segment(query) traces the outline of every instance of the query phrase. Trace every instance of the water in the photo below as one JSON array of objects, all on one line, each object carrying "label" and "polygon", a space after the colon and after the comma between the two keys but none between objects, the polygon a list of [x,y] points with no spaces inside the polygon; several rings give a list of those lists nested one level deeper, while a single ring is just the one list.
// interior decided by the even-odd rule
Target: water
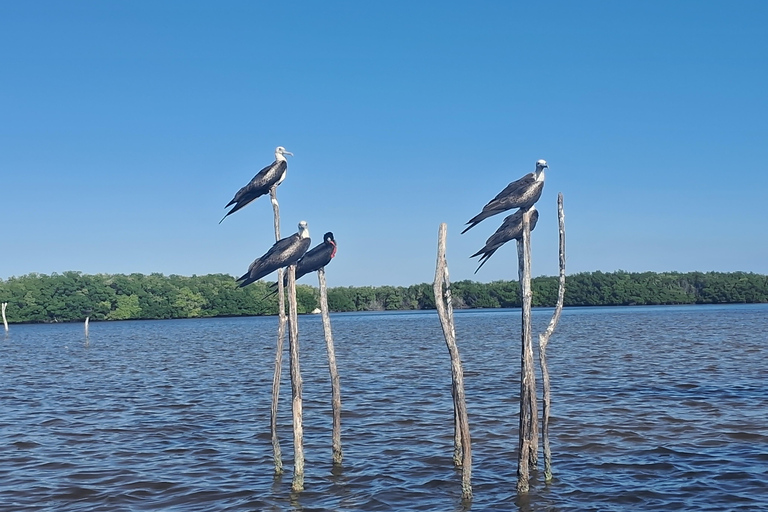
[{"label": "water", "polygon": [[[460,473],[452,467],[452,413],[449,358],[435,312],[332,315],[339,371],[342,379],[344,465],[334,470],[331,461],[330,384],[320,317],[300,317],[304,390],[306,492],[291,493],[292,446],[289,373],[284,370],[279,430],[287,474],[274,478],[269,429],[269,415],[276,318],[259,318],[93,323],[86,343],[82,325],[12,325],[10,335],[0,345],[0,510],[103,511],[263,511],[483,511],[768,510],[768,305],[566,309],[549,348],[553,398],[552,440],[555,480],[548,485],[535,472],[529,496],[515,495],[519,356],[519,310],[457,311],[457,333],[464,364],[473,453],[474,500],[468,505],[460,501]],[[534,311],[535,331],[543,331],[551,311]]]}]

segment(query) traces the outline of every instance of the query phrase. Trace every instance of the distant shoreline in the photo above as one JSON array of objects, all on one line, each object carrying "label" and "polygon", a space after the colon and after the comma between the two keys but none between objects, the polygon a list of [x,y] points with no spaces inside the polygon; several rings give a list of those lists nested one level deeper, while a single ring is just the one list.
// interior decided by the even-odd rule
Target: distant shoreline
[{"label": "distant shoreline", "polygon": [[[271,294],[271,282],[261,281],[239,289],[233,277],[225,274],[211,274],[191,277],[159,274],[87,274],[71,271],[60,274],[31,274],[0,281],[0,302],[8,302],[7,319],[9,323],[40,323],[79,322],[88,317],[93,321],[263,316],[277,315],[277,297]],[[566,281],[565,307],[766,303],[768,299],[768,276],[745,272],[632,273],[622,271],[606,273],[597,271],[570,275]],[[331,312],[432,310],[435,306],[431,282],[403,287],[386,286],[338,287],[328,289],[328,301]],[[450,284],[455,309],[514,308],[520,305],[517,281],[497,281],[486,283],[464,280]],[[532,279],[534,307],[554,306],[557,292],[557,276],[543,276]],[[317,287],[301,284],[296,287],[299,314],[310,313],[319,306]]]}]

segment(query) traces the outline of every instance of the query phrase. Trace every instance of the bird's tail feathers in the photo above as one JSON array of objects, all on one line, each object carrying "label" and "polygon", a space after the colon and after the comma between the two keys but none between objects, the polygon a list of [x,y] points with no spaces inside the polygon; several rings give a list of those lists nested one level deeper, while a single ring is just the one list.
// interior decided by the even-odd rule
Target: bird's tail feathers
[{"label": "bird's tail feathers", "polygon": [[474,274],[476,274],[484,264],[488,261],[491,256],[495,253],[496,249],[493,250],[488,252],[483,255],[480,259],[480,264],[476,270],[475,270]]},{"label": "bird's tail feathers", "polygon": [[486,251],[486,250],[485,246],[484,248],[480,250],[474,254],[469,257],[471,258],[476,257],[482,254]]},{"label": "bird's tail feathers", "polygon": [[278,283],[272,283],[272,285],[271,286],[275,287],[268,293],[262,297],[261,301],[263,301],[278,293],[277,284]]},{"label": "bird's tail feathers", "polygon": [[482,212],[475,216],[466,223],[470,225],[462,231],[461,234],[465,233],[467,231],[475,226],[485,219],[496,214],[497,212],[482,211]]}]

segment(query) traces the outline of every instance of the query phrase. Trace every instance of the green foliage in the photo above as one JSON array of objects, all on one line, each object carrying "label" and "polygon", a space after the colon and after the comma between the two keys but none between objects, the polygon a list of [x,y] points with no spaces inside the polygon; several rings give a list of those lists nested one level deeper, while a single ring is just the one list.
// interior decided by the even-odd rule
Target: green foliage
[{"label": "green foliage", "polygon": [[296,285],[297,311],[299,314],[310,313],[317,308],[319,308],[319,291],[311,286],[305,285]]},{"label": "green foliage", "polygon": [[[8,302],[7,315],[9,322],[41,322],[82,321],[87,315],[96,320],[153,319],[277,314],[278,302],[269,282],[261,281],[240,289],[232,276],[221,274],[188,277],[176,275],[149,274],[85,275],[77,271],[51,275],[31,274],[0,281],[0,302]],[[744,272],[726,273],[708,272],[676,273],[631,273],[622,271],[607,273],[597,271],[567,276],[565,306],[745,303],[768,302],[768,276]],[[431,284],[423,283],[406,287],[338,287],[327,290],[330,311],[405,310],[434,309],[435,303]],[[476,282],[467,280],[452,283],[451,291],[455,308],[520,307],[518,283],[514,281]],[[558,277],[543,276],[532,279],[533,306],[552,306],[557,299]],[[297,284],[298,313],[309,313],[320,306],[317,287]]]},{"label": "green foliage", "polygon": [[107,314],[106,318],[109,320],[125,320],[135,318],[141,318],[141,308],[139,305],[139,298],[135,293],[130,295],[119,295],[116,299],[116,307]]}]

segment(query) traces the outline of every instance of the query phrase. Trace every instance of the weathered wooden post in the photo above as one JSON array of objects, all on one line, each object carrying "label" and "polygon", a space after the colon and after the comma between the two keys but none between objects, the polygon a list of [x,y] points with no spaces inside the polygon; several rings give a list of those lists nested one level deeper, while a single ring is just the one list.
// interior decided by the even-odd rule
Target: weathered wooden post
[{"label": "weathered wooden post", "polygon": [[85,320],[84,327],[84,328],[86,339],[89,335],[89,316],[87,316]]},{"label": "weathered wooden post", "polygon": [[565,230],[563,204],[563,195],[559,192],[558,197],[559,248],[559,278],[557,302],[551,319],[545,332],[539,335],[539,345],[540,365],[542,374],[543,392],[542,425],[541,431],[544,455],[544,465],[545,481],[552,481],[551,456],[549,437],[549,422],[551,403],[550,378],[547,363],[546,350],[548,342],[558,323],[562,311],[565,289]]},{"label": "weathered wooden post", "polygon": [[530,469],[534,451],[533,440],[534,423],[538,420],[534,415],[535,405],[535,383],[532,341],[531,312],[532,297],[530,260],[531,256],[530,245],[530,208],[523,215],[522,223],[523,227],[521,239],[517,243],[519,268],[519,279],[522,299],[521,364],[518,463],[518,473],[517,492],[522,493],[527,493],[529,489]]},{"label": "weathered wooden post", "polygon": [[6,334],[8,333],[9,329],[7,320],[6,315],[7,302],[3,302],[0,307],[2,311],[2,317]]},{"label": "weathered wooden post", "polygon": [[454,405],[454,465],[462,467],[462,499],[468,500],[472,498],[471,474],[471,441],[463,380],[463,370],[456,340],[450,289],[450,283],[446,255],[446,242],[447,226],[444,222],[440,224],[438,236],[438,249],[435,278],[433,287],[436,306],[444,336],[451,360],[452,378],[452,393]]},{"label": "weathered wooden post", "polygon": [[[278,269],[277,284],[278,305],[279,309],[278,314],[279,321],[276,347],[275,364],[272,387],[271,420],[271,437],[273,449],[273,456],[275,468],[275,474],[279,475],[283,473],[283,467],[281,450],[279,440],[277,433],[277,420],[279,396],[281,376],[285,334],[287,319],[285,311],[285,303],[283,277],[284,269]],[[279,206],[276,195],[277,184],[270,189],[270,196],[273,207],[275,237],[276,241],[280,241],[280,221]]]},{"label": "weathered wooden post", "polygon": [[318,275],[320,298],[320,303],[324,334],[326,343],[332,391],[332,407],[333,419],[332,438],[333,464],[341,464],[343,457],[341,445],[341,404],[340,379],[337,367],[335,353],[334,342],[331,329],[327,296],[327,291],[324,266],[317,270]]},{"label": "weathered wooden post", "polygon": [[288,275],[289,331],[290,371],[291,377],[294,447],[294,472],[292,482],[292,491],[302,491],[304,487],[304,462],[303,439],[303,414],[302,391],[302,382],[300,370],[296,288],[295,290],[295,265],[290,265],[288,269]]}]

